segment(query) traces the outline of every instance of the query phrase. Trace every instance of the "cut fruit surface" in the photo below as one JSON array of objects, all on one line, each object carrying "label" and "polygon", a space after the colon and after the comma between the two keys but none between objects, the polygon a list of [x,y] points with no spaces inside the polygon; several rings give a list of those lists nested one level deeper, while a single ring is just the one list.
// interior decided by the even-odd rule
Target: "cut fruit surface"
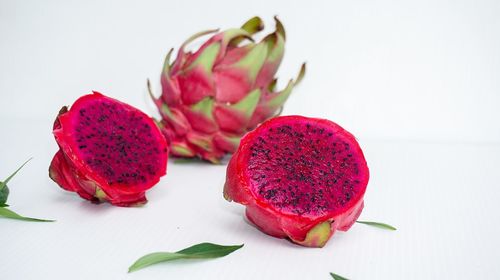
[{"label": "cut fruit surface", "polygon": [[[269,120],[243,138],[239,147],[229,162],[225,187],[225,196],[247,206],[247,217],[265,232],[278,237],[286,237],[297,243],[307,246],[321,247],[336,230],[348,230],[360,214],[363,207],[363,197],[369,177],[369,171],[363,154],[354,136],[338,125],[330,121],[299,116],[285,116]],[[305,242],[309,231],[314,231],[315,240],[325,240],[325,242]],[[331,230],[318,230],[318,225],[323,224],[322,229],[325,222],[330,224]],[[327,235],[327,239],[317,234]]]},{"label": "cut fruit surface", "polygon": [[60,112],[54,124],[53,133],[60,149],[53,159],[49,172],[50,177],[64,189],[77,192],[82,197],[96,202],[101,201],[108,201],[115,205],[125,206],[146,203],[145,191],[157,183],[160,177],[166,174],[167,154],[167,144],[161,132],[152,119],[136,108],[95,92],[77,99],[69,111],[65,106]]}]

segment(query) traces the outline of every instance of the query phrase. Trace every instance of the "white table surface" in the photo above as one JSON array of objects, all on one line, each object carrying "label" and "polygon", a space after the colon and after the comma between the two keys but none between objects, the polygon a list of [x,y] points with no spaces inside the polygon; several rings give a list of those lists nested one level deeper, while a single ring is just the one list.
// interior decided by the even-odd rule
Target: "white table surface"
[{"label": "white table surface", "polygon": [[[0,1],[0,153],[0,177],[8,175],[30,156],[35,158],[10,182],[12,209],[27,216],[57,219],[56,223],[32,223],[0,219],[0,275],[1,280],[34,279],[330,279],[329,272],[334,272],[352,279],[500,279],[500,240],[500,171],[500,54],[500,3],[495,1],[329,1],[284,3],[217,1],[170,3],[163,1],[128,2]],[[48,178],[48,165],[57,148],[51,133],[52,122],[60,106],[70,104],[80,95],[98,90],[154,114],[154,109],[146,98],[145,79],[151,77],[159,90],[157,79],[165,52],[193,33],[207,28],[236,26],[253,15],[261,15],[270,27],[273,14],[279,14],[288,30],[287,52],[279,75],[285,81],[295,73],[303,60],[309,61],[308,75],[287,103],[284,114],[301,114],[332,119],[353,132],[363,147],[371,172],[362,219],[386,222],[399,228],[395,233],[357,224],[347,233],[337,233],[323,249],[304,248],[263,234],[245,222],[241,205],[227,202],[221,197],[226,168],[203,163],[185,164],[169,163],[167,176],[147,194],[150,203],[141,208],[119,208],[106,204],[94,205],[62,190]],[[205,261],[182,261],[158,265],[130,274],[126,270],[139,256],[155,251],[174,251],[204,241],[222,244],[246,244],[243,248],[224,258]]]}]

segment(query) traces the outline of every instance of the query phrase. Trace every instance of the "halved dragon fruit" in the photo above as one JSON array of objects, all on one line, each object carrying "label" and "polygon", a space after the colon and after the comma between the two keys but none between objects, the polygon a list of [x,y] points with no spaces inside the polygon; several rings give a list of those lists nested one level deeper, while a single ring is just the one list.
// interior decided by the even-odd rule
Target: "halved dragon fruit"
[{"label": "halved dragon fruit", "polygon": [[336,230],[347,231],[359,216],[363,208],[363,198],[369,178],[369,171],[361,148],[353,135],[338,125],[328,120],[294,116],[284,116],[269,120],[244,136],[238,149],[229,162],[224,190],[225,199],[246,205],[246,217],[266,234],[281,238],[288,238],[295,243],[310,247],[323,247]]},{"label": "halved dragon fruit", "polygon": [[54,123],[53,133],[60,149],[54,156],[49,169],[49,176],[61,187],[66,190],[78,193],[82,198],[95,202],[107,201],[114,205],[121,206],[134,206],[146,203],[145,191],[153,187],[166,172],[168,150],[166,140],[153,120],[141,111],[129,105],[103,95],[97,92],[80,97],[71,107],[69,111],[67,107],[62,108]]}]

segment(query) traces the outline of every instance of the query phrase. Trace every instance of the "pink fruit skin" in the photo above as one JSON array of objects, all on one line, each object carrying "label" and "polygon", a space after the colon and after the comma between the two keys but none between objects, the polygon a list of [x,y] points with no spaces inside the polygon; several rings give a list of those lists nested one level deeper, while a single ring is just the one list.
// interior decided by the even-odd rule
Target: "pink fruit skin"
[{"label": "pink fruit skin", "polygon": [[[336,124],[328,120],[311,118],[307,118],[300,116],[286,116],[275,118],[264,122],[261,126],[245,135],[242,139],[239,148],[233,155],[227,167],[226,180],[224,187],[224,195],[226,199],[235,201],[246,206],[246,215],[249,220],[265,233],[278,238],[286,238],[290,239],[296,243],[305,240],[307,233],[315,226],[323,222],[330,222],[330,232],[328,239],[333,235],[336,230],[347,231],[355,222],[361,213],[364,206],[364,195],[369,178],[369,172],[361,149],[354,136]],[[259,136],[259,132],[265,128],[279,122],[305,121],[321,124],[325,124],[334,128],[336,132],[345,136],[353,142],[350,143],[360,157],[360,161],[365,163],[365,167],[360,185],[362,186],[356,198],[350,201],[341,209],[324,215],[312,217],[282,213],[264,200],[255,195],[250,189],[248,176],[244,173],[248,162],[248,150],[253,139]],[[314,245],[300,244],[304,246],[318,247]]]},{"label": "pink fruit skin", "polygon": [[[49,176],[62,188],[71,192],[75,192],[81,197],[95,203],[106,201],[114,205],[127,207],[141,205],[146,203],[145,191],[151,188],[159,181],[160,177],[166,174],[168,147],[167,143],[161,132],[152,119],[134,107],[105,96],[97,92],[78,98],[69,111],[64,106],[61,110],[54,123],[53,132],[60,149],[55,155],[49,168]],[[74,137],[70,131],[75,110],[70,110],[76,108],[84,107],[87,102],[102,99],[112,102],[124,107],[125,109],[139,114],[150,126],[158,136],[157,140],[160,148],[163,152],[158,165],[161,172],[149,180],[144,184],[132,185],[134,186],[118,184],[111,186],[105,179],[82,160],[75,146]]]},{"label": "pink fruit skin", "polygon": [[[185,45],[195,38],[209,33],[203,32],[190,38],[180,48],[175,60],[171,63],[169,52],[161,75],[162,95],[158,98],[152,97],[162,116],[161,129],[171,146],[171,155],[177,157],[197,157],[217,164],[226,154],[235,152],[239,140],[247,131],[251,130],[263,121],[277,114],[298,81],[292,82],[289,88],[279,91],[270,88],[284,54],[285,33],[281,23],[276,17],[276,31],[266,36],[259,42],[250,42],[242,38],[250,39],[253,34],[263,29],[260,18],[256,17],[247,22],[261,25],[254,30],[252,28],[230,29],[216,34],[203,43],[197,51],[193,52],[185,50]],[[243,106],[233,107],[256,90],[259,92],[256,102],[243,102]],[[299,76],[303,76],[305,69],[304,64]],[[217,51],[212,53],[210,50],[217,45]]]}]

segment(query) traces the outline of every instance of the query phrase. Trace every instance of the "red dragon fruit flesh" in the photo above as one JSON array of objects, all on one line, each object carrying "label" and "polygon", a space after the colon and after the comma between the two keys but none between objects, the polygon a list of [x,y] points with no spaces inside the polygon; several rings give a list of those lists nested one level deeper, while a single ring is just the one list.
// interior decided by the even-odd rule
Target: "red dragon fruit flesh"
[{"label": "red dragon fruit flesh", "polygon": [[236,152],[232,157],[227,168],[227,175],[224,190],[225,199],[245,205],[247,218],[263,232],[276,237],[289,239],[293,242],[308,247],[323,247],[336,230],[347,231],[359,216],[363,208],[363,198],[369,178],[369,171],[361,148],[353,135],[338,125],[328,120],[295,116],[284,116],[274,118],[265,122],[244,136]]},{"label": "red dragon fruit flesh", "polygon": [[70,108],[63,107],[56,118],[53,129],[53,133],[60,149],[54,156],[49,169],[49,175],[59,186],[68,191],[75,192],[83,198],[95,202],[107,201],[114,205],[121,206],[136,206],[146,203],[145,191],[153,187],[166,172],[168,149],[166,140],[153,120],[141,111],[129,105],[96,92],[79,98]]}]

